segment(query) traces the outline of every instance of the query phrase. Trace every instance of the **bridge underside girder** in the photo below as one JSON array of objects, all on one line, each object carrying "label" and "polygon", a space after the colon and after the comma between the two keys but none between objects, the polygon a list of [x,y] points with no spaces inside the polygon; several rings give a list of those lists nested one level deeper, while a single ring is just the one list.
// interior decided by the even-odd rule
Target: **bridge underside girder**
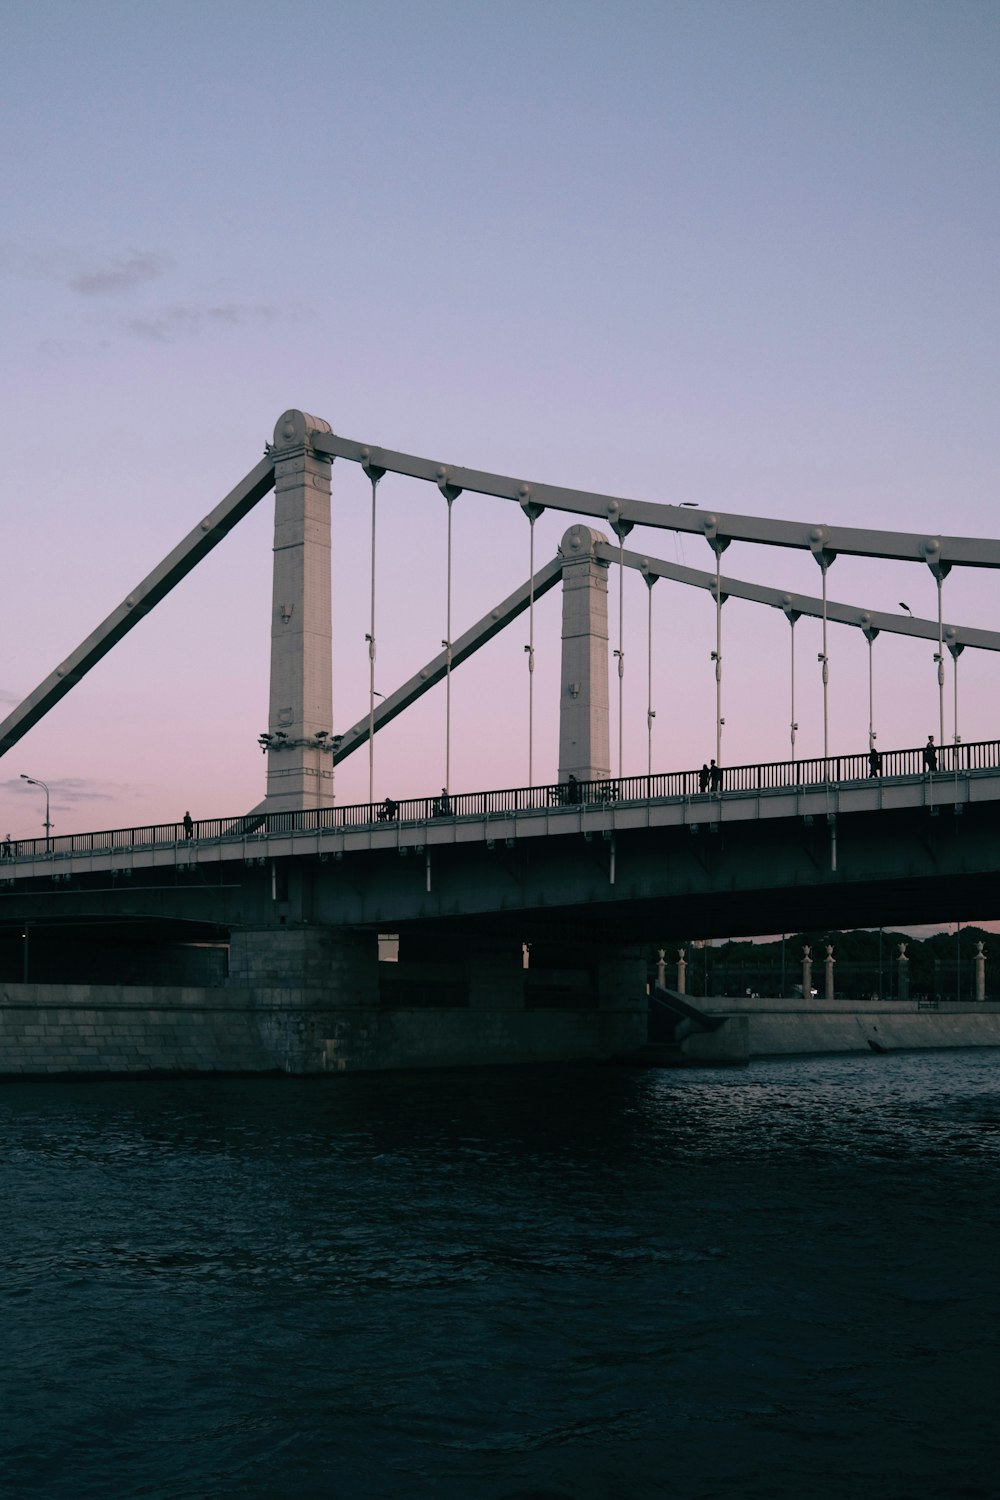
[{"label": "bridge underside girder", "polygon": [[337,859],[312,854],[250,863],[234,860],[182,870],[135,869],[130,876],[74,876],[62,883],[40,878],[6,890],[0,903],[0,926],[132,922],[139,918],[198,921],[227,930],[296,924],[392,931],[410,928],[434,932],[516,936],[520,941],[651,942],[672,936],[695,938],[751,936],[820,927],[849,928],[992,920],[1000,911],[1000,810],[989,804],[967,806],[960,815],[947,805],[841,816],[834,825],[795,818],[713,825],[708,819],[695,827],[632,829],[608,837],[577,834],[506,843],[363,851]]}]

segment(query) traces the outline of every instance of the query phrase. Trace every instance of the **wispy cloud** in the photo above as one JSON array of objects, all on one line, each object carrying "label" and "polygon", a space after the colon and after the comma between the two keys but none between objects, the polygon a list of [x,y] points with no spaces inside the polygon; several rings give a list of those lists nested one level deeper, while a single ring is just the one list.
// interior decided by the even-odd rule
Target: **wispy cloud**
[{"label": "wispy cloud", "polygon": [[[101,782],[87,778],[66,778],[48,782],[52,808],[74,806],[83,803],[111,800],[130,789],[119,784]],[[37,794],[34,788],[27,782],[18,777],[0,783],[0,792]]]},{"label": "wispy cloud", "polygon": [[196,336],[210,328],[237,327],[274,321],[279,315],[279,309],[271,305],[230,303],[218,305],[171,305],[153,316],[125,319],[123,325],[132,336],[157,342],[168,342],[180,338]]},{"label": "wispy cloud", "polygon": [[149,252],[137,252],[123,259],[111,259],[102,266],[84,270],[69,279],[69,285],[73,290],[86,296],[101,296],[129,291],[137,286],[161,277],[171,264],[166,257]]},{"label": "wispy cloud", "polygon": [[51,791],[60,804],[75,805],[81,803],[111,800],[128,789],[116,784],[103,783],[84,778],[68,778],[51,784]]},{"label": "wispy cloud", "polygon": [[21,702],[24,695],[2,688],[0,688],[0,704],[16,705]]},{"label": "wispy cloud", "polygon": [[123,294],[163,276],[173,265],[169,257],[159,252],[136,249],[124,256],[92,256],[78,250],[60,248],[43,250],[27,247],[6,240],[0,242],[0,274],[26,279],[58,282],[77,294],[87,297],[97,297]]}]

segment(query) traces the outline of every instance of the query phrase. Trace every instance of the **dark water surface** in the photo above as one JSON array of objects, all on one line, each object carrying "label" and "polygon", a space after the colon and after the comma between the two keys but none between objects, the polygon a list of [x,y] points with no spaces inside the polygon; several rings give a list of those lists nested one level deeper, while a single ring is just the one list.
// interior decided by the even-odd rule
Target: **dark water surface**
[{"label": "dark water surface", "polygon": [[391,1074],[330,1079],[2,1085],[0,1492],[6,1497],[130,1497],[464,1497],[511,1500],[761,1497],[993,1497],[1000,1494],[1000,1090],[1000,1051],[785,1060],[734,1072],[649,1072],[582,1067]]}]

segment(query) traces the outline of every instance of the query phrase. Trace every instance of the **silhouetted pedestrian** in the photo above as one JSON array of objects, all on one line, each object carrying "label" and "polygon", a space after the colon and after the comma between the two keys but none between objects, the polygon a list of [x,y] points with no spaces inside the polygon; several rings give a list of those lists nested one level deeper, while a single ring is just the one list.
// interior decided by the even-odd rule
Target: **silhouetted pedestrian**
[{"label": "silhouetted pedestrian", "polygon": [[937,770],[937,750],[935,746],[933,734],[928,739],[927,743],[923,751],[923,760],[925,768],[929,774]]},{"label": "silhouetted pedestrian", "polygon": [[580,802],[581,798],[581,793],[578,780],[574,774],[570,773],[567,782],[567,802],[571,804],[576,804]]},{"label": "silhouetted pedestrian", "polygon": [[0,848],[0,857],[7,859],[12,858],[12,852],[11,835],[7,833]]},{"label": "silhouetted pedestrian", "polygon": [[390,797],[386,797],[379,815],[380,820],[392,820],[397,816],[398,810],[398,803]]},{"label": "silhouetted pedestrian", "polygon": [[710,768],[709,772],[711,789],[713,792],[717,791],[721,792],[722,786],[722,769],[718,766],[713,758],[710,763]]},{"label": "silhouetted pedestrian", "polygon": [[182,822],[184,833],[185,840],[190,840],[193,838],[194,826],[190,812],[186,809]]},{"label": "silhouetted pedestrian", "polygon": [[710,783],[710,773],[707,763],[704,763],[699,773],[699,789],[702,794],[708,792]]},{"label": "silhouetted pedestrian", "polygon": [[869,777],[873,778],[880,777],[882,770],[882,754],[873,747],[869,751],[868,757],[869,765]]}]

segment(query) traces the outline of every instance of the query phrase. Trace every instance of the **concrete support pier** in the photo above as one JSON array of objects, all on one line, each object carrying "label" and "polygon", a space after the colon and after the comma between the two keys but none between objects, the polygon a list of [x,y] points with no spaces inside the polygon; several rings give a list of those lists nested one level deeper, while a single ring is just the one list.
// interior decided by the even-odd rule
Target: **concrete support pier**
[{"label": "concrete support pier", "polygon": [[598,780],[610,776],[608,657],[608,566],[595,556],[595,543],[608,541],[601,533],[583,525],[575,525],[566,532],[559,547],[564,559],[563,577],[562,652],[560,706],[559,781],[565,784],[571,774],[579,781]]},{"label": "concrete support pier", "polygon": [[326,422],[293,409],[279,418],[274,435],[275,477],[275,516],[269,712],[267,748],[268,767],[265,809],[268,813],[328,806],[333,802],[332,742],[332,672],[330,458],[314,453],[310,435],[331,430]]},{"label": "concrete support pier", "polygon": [[348,1007],[375,1007],[379,1004],[378,941],[375,934],[315,925],[279,926],[234,931],[230,941],[229,986],[279,990],[287,994],[302,993],[312,1001],[321,992],[327,1004]]}]

